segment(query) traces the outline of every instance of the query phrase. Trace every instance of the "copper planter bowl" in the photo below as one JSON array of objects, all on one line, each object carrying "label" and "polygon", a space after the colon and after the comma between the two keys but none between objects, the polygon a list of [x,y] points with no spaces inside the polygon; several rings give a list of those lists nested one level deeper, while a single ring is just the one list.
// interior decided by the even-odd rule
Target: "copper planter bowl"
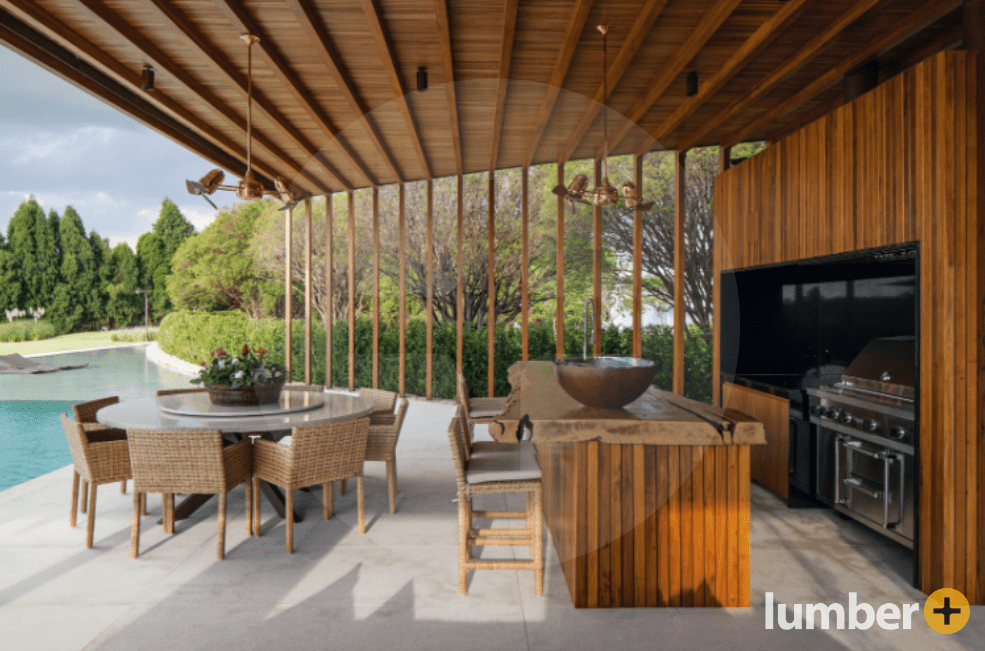
[{"label": "copper planter bowl", "polygon": [[632,402],[641,396],[652,383],[656,372],[655,364],[650,360],[638,358],[618,357],[591,357],[589,358],[556,360],[554,368],[556,377],[561,387],[573,398],[585,406],[597,408],[618,409]]},{"label": "copper planter bowl", "polygon": [[250,386],[235,388],[227,385],[205,384],[210,401],[214,404],[236,406],[253,406],[278,403],[282,389],[286,381],[286,378],[279,381],[255,384]]}]

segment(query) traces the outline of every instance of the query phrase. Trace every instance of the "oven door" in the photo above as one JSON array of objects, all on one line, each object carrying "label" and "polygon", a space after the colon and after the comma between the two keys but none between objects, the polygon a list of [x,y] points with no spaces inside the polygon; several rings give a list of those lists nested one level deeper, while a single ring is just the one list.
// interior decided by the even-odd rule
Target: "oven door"
[{"label": "oven door", "polygon": [[885,529],[898,530],[904,515],[903,502],[906,498],[904,481],[906,473],[906,455],[848,436],[840,435],[835,440],[836,479],[834,501],[853,513]]}]

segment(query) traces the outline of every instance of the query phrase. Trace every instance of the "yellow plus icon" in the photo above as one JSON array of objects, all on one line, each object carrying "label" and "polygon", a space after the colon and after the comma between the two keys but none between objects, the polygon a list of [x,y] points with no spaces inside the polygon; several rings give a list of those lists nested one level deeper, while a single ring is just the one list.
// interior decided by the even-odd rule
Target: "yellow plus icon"
[{"label": "yellow plus icon", "polygon": [[931,628],[939,633],[946,634],[952,634],[962,629],[968,622],[970,615],[970,605],[967,599],[960,591],[948,588],[936,590],[928,599],[924,608],[924,615]]}]

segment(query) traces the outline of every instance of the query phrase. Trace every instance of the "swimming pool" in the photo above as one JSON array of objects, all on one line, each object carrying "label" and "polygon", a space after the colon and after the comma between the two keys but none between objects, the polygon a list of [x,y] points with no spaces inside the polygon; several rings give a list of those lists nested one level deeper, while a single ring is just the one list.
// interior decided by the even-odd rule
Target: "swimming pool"
[{"label": "swimming pool", "polygon": [[188,377],[158,366],[146,359],[143,345],[48,355],[37,360],[54,365],[90,364],[86,368],[59,372],[28,375],[0,375],[0,491],[71,463],[71,457],[59,417],[62,412],[70,412],[73,403],[114,395],[122,399],[152,395],[157,389],[190,387]]}]

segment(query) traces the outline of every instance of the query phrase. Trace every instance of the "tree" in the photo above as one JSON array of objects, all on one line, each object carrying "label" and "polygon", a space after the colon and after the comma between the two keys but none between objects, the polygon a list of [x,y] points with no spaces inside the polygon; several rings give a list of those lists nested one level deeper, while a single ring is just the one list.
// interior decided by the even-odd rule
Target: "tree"
[{"label": "tree", "polygon": [[37,298],[40,283],[36,255],[36,230],[39,216],[42,221],[45,213],[32,196],[28,201],[22,202],[8,224],[7,247],[8,257],[5,265],[4,282],[10,307],[25,309],[32,307],[38,307]]},{"label": "tree", "polygon": [[141,235],[137,243],[137,256],[139,264],[140,287],[149,290],[148,303],[151,321],[160,321],[169,310],[171,304],[167,288],[167,279],[171,271],[170,260],[166,253],[162,238],[156,232],[149,232]]},{"label": "tree", "polygon": [[106,314],[110,327],[116,328],[129,326],[139,322],[143,312],[143,297],[135,293],[140,287],[139,266],[137,258],[126,243],[120,243],[113,249],[107,262],[104,266],[106,282],[105,288],[107,297]]},{"label": "tree", "polygon": [[63,252],[61,270],[61,281],[55,291],[51,309],[51,316],[54,324],[61,332],[68,332],[92,323],[97,317],[102,308],[102,296],[99,273],[99,260],[90,239],[86,237],[84,227],[81,219],[70,205],[65,211],[60,224],[60,230]]},{"label": "tree", "polygon": [[175,305],[183,309],[240,309],[253,319],[263,316],[267,296],[277,290],[272,288],[266,273],[258,269],[250,250],[255,231],[265,211],[272,211],[273,203],[269,201],[242,203],[220,212],[213,223],[198,234],[185,240],[171,260],[173,271],[167,282],[169,294]]},{"label": "tree", "polygon": [[161,239],[169,261],[185,239],[192,235],[195,231],[194,226],[187,221],[173,201],[166,197],[163,201],[158,218],[154,225],[153,230]]}]

